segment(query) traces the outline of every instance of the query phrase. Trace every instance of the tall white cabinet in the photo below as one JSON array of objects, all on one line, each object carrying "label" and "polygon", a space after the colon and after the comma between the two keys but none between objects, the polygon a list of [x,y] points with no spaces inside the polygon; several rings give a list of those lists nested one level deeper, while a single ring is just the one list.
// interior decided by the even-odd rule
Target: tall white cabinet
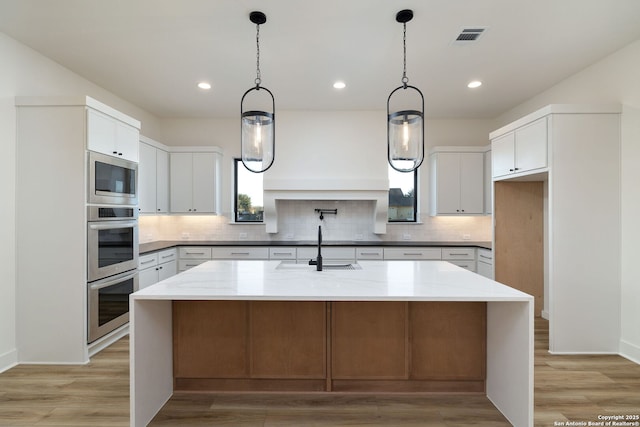
[{"label": "tall white cabinet", "polygon": [[[529,195],[524,189],[528,181],[539,181],[542,188],[535,197],[540,199],[535,203],[542,208],[543,228],[533,239],[543,239],[543,250],[544,306],[543,315],[548,315],[550,323],[550,351],[556,353],[618,353],[620,338],[620,247],[621,243],[620,198],[621,191],[620,172],[620,106],[576,105],[550,105],[491,133],[493,161],[494,184],[507,183],[517,199],[526,199]],[[522,259],[526,259],[527,242],[517,242],[521,230],[506,230],[502,238],[494,236],[494,265],[497,281],[505,265],[510,270],[520,264],[509,258],[520,251]],[[500,166],[503,162],[503,143],[515,140],[515,166],[518,170],[510,171]],[[504,205],[494,192],[494,226],[498,222]],[[526,162],[519,162],[519,139],[529,154]],[[519,182],[524,191],[518,192]],[[511,244],[520,246],[512,249]]]},{"label": "tall white cabinet", "polygon": [[[16,208],[16,241],[17,275],[16,298],[18,363],[86,363],[90,353],[87,344],[87,301],[86,198],[87,194],[86,175],[87,164],[86,151],[88,144],[105,143],[122,132],[126,133],[125,141],[138,140],[139,122],[89,97],[49,98],[17,97]],[[118,151],[129,157],[137,157],[137,146]],[[96,125],[95,117],[100,119]]]},{"label": "tall white cabinet", "polygon": [[147,137],[140,135],[139,181],[139,209],[141,213],[152,213],[165,214],[169,212],[169,147],[162,144]]}]

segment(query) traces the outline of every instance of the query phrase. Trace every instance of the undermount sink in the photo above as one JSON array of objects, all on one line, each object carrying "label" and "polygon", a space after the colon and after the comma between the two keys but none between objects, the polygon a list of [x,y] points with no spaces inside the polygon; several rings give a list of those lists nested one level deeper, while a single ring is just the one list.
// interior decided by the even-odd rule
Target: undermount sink
[{"label": "undermount sink", "polygon": [[[296,263],[283,261],[275,268],[278,270],[300,270],[304,271],[306,270],[313,271],[317,270],[315,265],[309,265],[305,263]],[[328,270],[361,270],[362,268],[360,264],[354,263],[347,263],[343,264],[323,264],[323,269]]]}]

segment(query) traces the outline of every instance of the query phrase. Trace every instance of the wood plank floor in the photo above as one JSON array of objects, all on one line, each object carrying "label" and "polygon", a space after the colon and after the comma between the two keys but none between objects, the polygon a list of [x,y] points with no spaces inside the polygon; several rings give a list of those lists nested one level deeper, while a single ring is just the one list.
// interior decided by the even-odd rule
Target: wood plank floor
[{"label": "wood plank floor", "polygon": [[[344,395],[330,396],[310,394],[257,396],[249,394],[180,394],[173,397],[152,422],[151,426],[432,426],[509,426],[507,422],[485,397],[473,395],[382,396],[362,395]],[[87,366],[46,366],[20,365],[0,375],[0,427],[35,426],[39,427],[52,426],[129,426],[128,339],[124,338],[94,357]],[[640,366],[618,356],[553,356],[548,353],[548,323],[540,318],[536,323],[535,378],[535,427],[547,427],[563,421],[598,421],[598,415],[640,414]]]}]

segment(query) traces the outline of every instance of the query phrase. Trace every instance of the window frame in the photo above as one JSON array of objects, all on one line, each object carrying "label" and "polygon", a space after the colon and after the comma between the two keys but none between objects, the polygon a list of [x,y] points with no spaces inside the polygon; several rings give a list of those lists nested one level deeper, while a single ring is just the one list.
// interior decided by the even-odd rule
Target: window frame
[{"label": "window frame", "polygon": [[[419,180],[418,175],[418,169],[416,169],[412,172],[397,172],[400,173],[413,173],[413,188],[414,192],[413,213],[413,219],[390,219],[388,211],[387,218],[388,223],[418,223],[418,206],[419,202],[418,197],[418,184]],[[390,191],[391,187],[389,185],[389,199],[391,195]]]},{"label": "window frame", "polygon": [[[259,224],[264,223],[264,210],[263,213],[262,219],[258,220],[239,219],[238,198],[238,172],[240,167],[245,168],[241,158],[234,158],[233,161],[234,166],[233,167],[233,201],[234,223],[248,223]],[[254,173],[252,172],[247,169],[248,173]]]}]

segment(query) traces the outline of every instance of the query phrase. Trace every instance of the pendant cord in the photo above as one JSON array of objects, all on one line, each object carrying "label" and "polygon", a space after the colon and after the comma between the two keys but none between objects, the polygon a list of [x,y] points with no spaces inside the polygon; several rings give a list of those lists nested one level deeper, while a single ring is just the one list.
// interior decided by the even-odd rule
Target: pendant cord
[{"label": "pendant cord", "polygon": [[404,56],[403,65],[403,75],[402,80],[403,86],[405,89],[407,88],[408,78],[406,74],[406,68],[407,70],[406,61],[406,23],[403,23],[403,58]]},{"label": "pendant cord", "polygon": [[259,24],[256,24],[256,44],[257,48],[256,53],[257,51],[256,58],[256,66],[257,66],[255,83],[256,85],[256,89],[259,89],[261,81],[260,62],[260,55],[259,34]]}]

